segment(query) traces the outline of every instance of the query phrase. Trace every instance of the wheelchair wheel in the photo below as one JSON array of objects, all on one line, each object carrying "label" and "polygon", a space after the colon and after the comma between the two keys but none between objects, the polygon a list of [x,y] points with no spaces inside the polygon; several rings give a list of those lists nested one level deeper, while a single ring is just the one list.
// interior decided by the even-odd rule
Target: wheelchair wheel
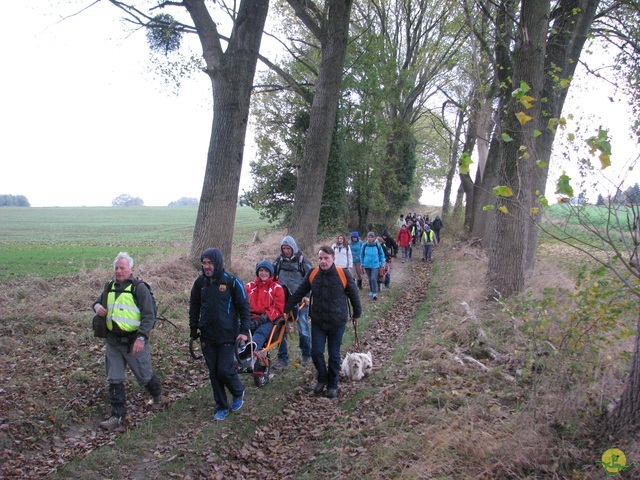
[{"label": "wheelchair wheel", "polygon": [[261,361],[257,361],[254,366],[253,373],[254,384],[259,388],[265,386],[269,383],[269,379],[270,367],[264,365]]}]

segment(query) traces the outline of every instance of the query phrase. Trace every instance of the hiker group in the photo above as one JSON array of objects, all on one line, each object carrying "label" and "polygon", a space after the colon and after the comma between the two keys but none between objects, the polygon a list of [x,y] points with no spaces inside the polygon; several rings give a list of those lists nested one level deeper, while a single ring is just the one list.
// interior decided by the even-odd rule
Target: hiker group
[{"label": "hiker group", "polygon": [[399,231],[397,235],[396,240],[401,249],[403,263],[413,258],[413,248],[421,247],[422,253],[422,261],[429,262],[433,262],[433,249],[440,241],[440,232],[443,227],[443,223],[438,215],[431,221],[428,215],[423,215],[415,213],[408,213],[406,216],[400,215],[398,222]]},{"label": "hiker group", "polygon": [[[331,399],[339,397],[338,384],[341,367],[340,350],[347,323],[350,319],[356,324],[362,313],[359,292],[367,281],[370,299],[376,301],[381,287],[391,288],[391,263],[401,248],[403,261],[411,257],[411,245],[416,245],[417,225],[421,225],[422,245],[432,245],[439,241],[439,227],[415,221],[407,214],[395,240],[385,229],[379,237],[370,231],[362,241],[358,232],[352,232],[349,243],[341,234],[332,246],[321,246],[317,254],[318,267],[313,268],[311,261],[304,256],[291,236],[285,236],[280,243],[280,254],[272,261],[264,259],[256,264],[254,279],[245,285],[240,279],[225,270],[222,253],[217,248],[208,248],[201,253],[201,273],[191,286],[189,306],[190,340],[199,342],[207,366],[215,403],[214,419],[220,421],[243,407],[245,389],[239,378],[236,357],[238,343],[247,352],[259,351],[267,339],[275,321],[292,311],[296,319],[302,366],[314,365],[316,381],[313,392]],[[128,365],[139,385],[144,387],[151,396],[150,404],[155,410],[164,407],[162,385],[152,369],[149,339],[157,314],[153,295],[148,284],[137,279],[133,272],[134,260],[125,252],[120,252],[114,260],[114,279],[108,282],[93,304],[95,330],[97,324],[101,326],[106,345],[105,364],[111,409],[109,415],[98,425],[104,430],[114,430],[126,419],[125,370]],[[279,346],[275,368],[282,370],[289,368],[289,348],[285,336]],[[425,253],[425,260],[431,261],[431,254]]]}]

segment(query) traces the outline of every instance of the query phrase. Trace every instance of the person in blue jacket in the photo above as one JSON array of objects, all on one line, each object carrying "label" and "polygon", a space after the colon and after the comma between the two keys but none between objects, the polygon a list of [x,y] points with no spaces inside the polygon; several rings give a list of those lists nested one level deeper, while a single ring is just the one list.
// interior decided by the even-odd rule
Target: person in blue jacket
[{"label": "person in blue jacket", "polygon": [[357,282],[358,289],[362,289],[363,284],[361,270],[361,261],[360,257],[362,246],[365,243],[360,240],[359,232],[355,231],[351,233],[350,245],[352,256],[354,277]]},{"label": "person in blue jacket", "polygon": [[380,268],[384,266],[386,262],[384,252],[377,241],[374,231],[367,234],[367,241],[362,247],[360,256],[361,260],[361,273],[366,274],[369,283],[370,291],[369,295],[373,300],[377,300],[377,294],[378,276],[380,272]]},{"label": "person in blue jacket", "polygon": [[[214,420],[223,421],[230,411],[236,411],[242,408],[245,390],[239,379],[235,361],[235,342],[247,343],[251,320],[250,307],[243,284],[238,278],[225,271],[222,253],[217,248],[208,248],[201,255],[202,274],[195,281],[191,289],[189,313],[190,337],[194,340],[200,338],[202,352],[208,368],[215,402]],[[232,402],[229,406],[226,390],[232,394]]]}]

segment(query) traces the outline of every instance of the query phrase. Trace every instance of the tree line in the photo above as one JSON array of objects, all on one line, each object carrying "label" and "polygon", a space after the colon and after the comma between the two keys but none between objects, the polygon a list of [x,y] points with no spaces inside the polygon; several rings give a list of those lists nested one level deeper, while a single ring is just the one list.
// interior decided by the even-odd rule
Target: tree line
[{"label": "tree line", "polygon": [[0,197],[0,207],[12,206],[25,207],[30,207],[30,204],[26,196],[20,195],[2,194]]}]

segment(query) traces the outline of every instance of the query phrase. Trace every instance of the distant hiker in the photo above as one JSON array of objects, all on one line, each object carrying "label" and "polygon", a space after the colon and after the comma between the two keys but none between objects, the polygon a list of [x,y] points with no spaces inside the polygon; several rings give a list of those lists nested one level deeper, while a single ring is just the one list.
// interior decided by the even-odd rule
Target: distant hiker
[{"label": "distant hiker", "polygon": [[443,226],[443,223],[439,216],[436,216],[431,225],[432,230],[434,231],[436,244],[440,244],[440,231]]},{"label": "distant hiker", "polygon": [[360,253],[361,255],[361,249],[364,243],[361,240],[358,232],[354,230],[351,234],[350,248],[352,253],[354,278],[356,279],[357,283],[358,289],[362,290],[362,279]]},{"label": "distant hiker", "polygon": [[361,252],[361,272],[366,273],[370,289],[369,297],[377,301],[377,293],[378,276],[381,270],[381,267],[385,267],[386,260],[383,249],[376,240],[376,236],[374,232],[369,232],[367,235],[367,241],[363,246]]},{"label": "distant hiker", "polygon": [[346,241],[344,235],[338,235],[336,243],[331,246],[335,253],[335,264],[340,267],[348,269],[352,268],[353,264],[353,260],[352,251],[350,247]]},{"label": "distant hiker", "polygon": [[434,232],[427,226],[422,234],[423,238],[422,240],[423,244],[423,261],[433,262],[432,253],[435,240]]},{"label": "distant hiker", "polygon": [[390,288],[391,272],[391,266],[394,258],[396,258],[398,253],[399,248],[397,242],[389,235],[388,230],[384,229],[381,236],[384,243],[384,247],[386,247],[385,256],[386,254],[386,270],[385,277],[383,282],[386,288]]},{"label": "distant hiker", "polygon": [[[193,341],[199,338],[201,342],[201,349],[207,365],[215,402],[214,420],[223,421],[231,411],[235,412],[243,406],[245,390],[239,379],[235,361],[235,342],[247,343],[251,319],[249,304],[242,281],[225,271],[222,253],[217,248],[207,248],[201,255],[202,274],[196,279],[191,289],[189,312],[190,337]],[[232,394],[232,402],[229,406],[226,390]]]},{"label": "distant hiker", "polygon": [[[302,282],[305,276],[312,268],[311,262],[298,250],[297,244],[293,238],[287,235],[282,239],[280,248],[281,252],[280,256],[275,259],[273,263],[275,277],[279,280],[283,287],[288,288],[290,292],[294,292]],[[297,318],[297,324],[299,340],[299,345],[301,352],[301,363],[306,366],[310,364],[311,360],[311,335],[308,316],[308,306],[304,305],[299,308],[294,308],[294,314]],[[283,369],[288,367],[289,361],[288,345],[285,336],[280,344],[276,369]]]},{"label": "distant hiker", "polygon": [[153,299],[147,286],[133,275],[134,260],[127,252],[119,252],[114,261],[114,279],[106,284],[101,294],[93,304],[93,310],[99,317],[105,317],[107,329],[105,357],[105,362],[111,409],[109,418],[99,423],[99,427],[106,430],[112,430],[120,426],[125,419],[127,412],[125,387],[126,365],[131,369],[139,385],[144,387],[152,397],[153,409],[160,409],[163,405],[162,389],[160,382],[152,369],[149,340],[149,336],[156,321]]},{"label": "distant hiker", "polygon": [[[312,270],[304,279],[298,288],[287,301],[285,312],[289,311],[299,302],[305,303],[310,301],[310,314],[312,326],[312,359],[317,372],[314,393],[319,396],[327,387],[327,398],[336,398],[338,394],[338,387],[339,375],[341,369],[340,350],[343,336],[349,316],[349,302],[353,310],[351,317],[355,324],[361,315],[361,306],[357,287],[349,271],[345,269],[340,273],[334,263],[334,250],[327,246],[321,246],[318,253],[318,268]],[[328,367],[324,354],[326,344],[328,354]],[[309,301],[309,292],[311,296]]]},{"label": "distant hiker", "polygon": [[407,226],[403,225],[397,235],[396,238],[397,243],[401,249],[402,253],[402,263],[405,263],[408,257],[412,242],[412,237],[409,231]]}]

